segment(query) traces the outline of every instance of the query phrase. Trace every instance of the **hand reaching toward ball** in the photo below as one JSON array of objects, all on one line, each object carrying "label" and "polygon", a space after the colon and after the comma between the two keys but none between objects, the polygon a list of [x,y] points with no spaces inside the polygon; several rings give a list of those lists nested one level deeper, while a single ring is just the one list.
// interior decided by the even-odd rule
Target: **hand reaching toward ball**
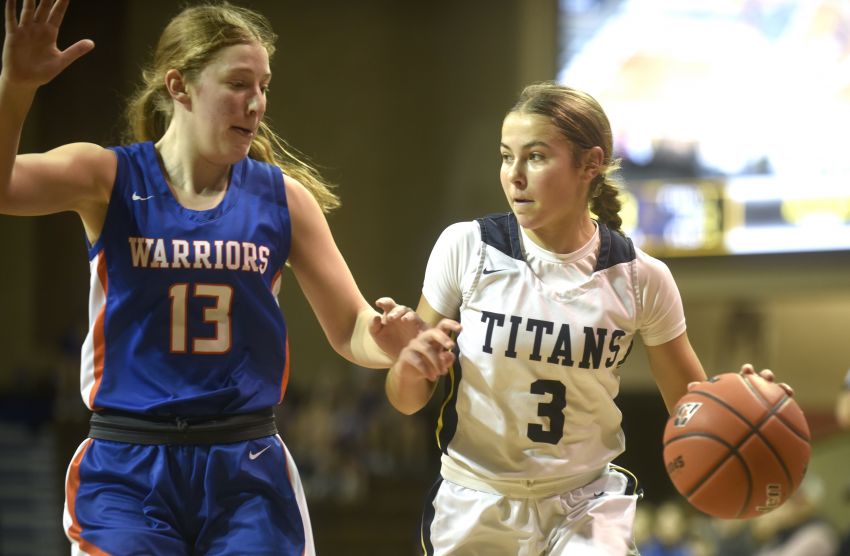
[{"label": "hand reaching toward ball", "polygon": [[[756,374],[765,380],[772,383],[775,382],[775,374],[769,369],[764,369],[756,373],[753,365],[749,363],[746,363],[741,366],[740,374],[745,375],[756,375]],[[778,383],[778,386],[782,388],[789,396],[794,396],[794,391],[792,387],[786,383]],[[687,385],[688,391],[693,390],[701,382],[692,382]]]}]

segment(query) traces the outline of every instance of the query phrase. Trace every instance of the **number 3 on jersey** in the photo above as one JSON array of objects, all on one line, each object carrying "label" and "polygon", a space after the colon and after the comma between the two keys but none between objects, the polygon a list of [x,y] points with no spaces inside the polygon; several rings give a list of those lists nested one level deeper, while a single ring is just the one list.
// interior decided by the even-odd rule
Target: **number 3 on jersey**
[{"label": "number 3 on jersey", "polygon": [[565,421],[563,410],[566,406],[566,387],[561,381],[538,379],[531,384],[530,393],[540,395],[551,395],[550,401],[538,403],[538,416],[548,418],[549,424],[548,430],[538,423],[529,423],[527,429],[527,435],[532,441],[557,444],[563,436],[563,429]]},{"label": "number 3 on jersey", "polygon": [[[191,294],[194,297],[212,298],[214,301],[212,305],[204,307],[201,315],[203,322],[214,325],[215,329],[215,336],[206,338],[192,338],[191,353],[198,354],[220,354],[229,351],[231,344],[231,311],[233,292],[232,287],[228,285],[212,284],[195,284]],[[188,298],[190,289],[190,285],[186,283],[176,283],[169,288],[169,296],[171,300],[171,324],[170,345],[172,353],[187,353],[189,344],[187,329]]]}]

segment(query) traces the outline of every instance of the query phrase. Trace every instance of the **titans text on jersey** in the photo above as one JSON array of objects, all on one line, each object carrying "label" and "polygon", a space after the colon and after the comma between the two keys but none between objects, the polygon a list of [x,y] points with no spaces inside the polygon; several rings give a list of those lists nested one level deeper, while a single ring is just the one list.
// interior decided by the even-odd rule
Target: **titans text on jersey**
[{"label": "titans text on jersey", "polygon": [[[482,352],[493,354],[493,335],[495,327],[504,328],[507,317],[510,329],[508,339],[504,344],[504,356],[514,358],[518,356],[516,349],[518,334],[527,332],[533,334],[532,350],[528,355],[528,359],[542,362],[544,353],[548,353],[545,360],[549,363],[570,367],[575,365],[572,342],[569,323],[557,323],[550,321],[513,315],[508,315],[484,310],[480,320],[487,325]],[[608,338],[607,351],[609,355],[605,360],[605,367],[621,366],[630,352],[631,343],[619,362],[617,357],[621,349],[620,340],[627,335],[624,330],[616,329],[610,332],[607,328],[583,326],[584,342],[578,366],[583,369],[600,368],[606,347],[606,338]],[[554,336],[554,344],[550,341]],[[556,326],[558,331],[555,337]]]}]

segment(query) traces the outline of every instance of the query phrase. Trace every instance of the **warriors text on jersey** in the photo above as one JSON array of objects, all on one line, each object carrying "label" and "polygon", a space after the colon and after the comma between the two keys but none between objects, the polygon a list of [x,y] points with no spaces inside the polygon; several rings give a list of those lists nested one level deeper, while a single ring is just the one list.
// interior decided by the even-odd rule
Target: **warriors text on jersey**
[{"label": "warriors text on jersey", "polygon": [[451,225],[437,241],[428,264],[423,293],[431,306],[446,317],[458,314],[463,328],[457,339],[458,359],[448,377],[438,428],[438,442],[443,454],[443,477],[466,487],[512,495],[513,491],[543,495],[559,493],[587,483],[624,449],[620,412],[614,402],[619,389],[619,369],[629,353],[637,331],[648,346],[672,340],[686,330],[679,292],[666,265],[635,248],[629,240],[598,223],[594,238],[578,251],[564,256],[548,252],[533,244],[510,213]]},{"label": "warriors text on jersey", "polygon": [[232,166],[229,184],[221,203],[211,210],[194,211],[180,205],[171,192],[162,173],[152,142],[113,148],[118,160],[117,173],[102,233],[89,250],[91,281],[89,310],[90,330],[83,346],[81,386],[84,402],[95,411],[106,408],[152,415],[207,416],[246,413],[273,406],[281,400],[288,376],[288,352],[286,328],[277,300],[280,271],[290,252],[290,220],[280,168],[247,158]]}]

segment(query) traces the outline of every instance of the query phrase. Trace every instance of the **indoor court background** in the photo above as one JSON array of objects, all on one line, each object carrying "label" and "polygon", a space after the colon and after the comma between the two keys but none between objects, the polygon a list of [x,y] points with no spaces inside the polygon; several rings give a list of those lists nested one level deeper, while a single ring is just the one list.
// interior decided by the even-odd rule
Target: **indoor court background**
[{"label": "indoor court background", "polygon": [[[557,77],[558,63],[559,4],[554,0],[248,0],[237,2],[264,12],[279,35],[267,116],[280,134],[312,159],[338,188],[344,206],[328,218],[338,244],[367,299],[388,295],[415,307],[428,254],[438,234],[448,223],[506,209],[498,179],[498,144],[501,119],[525,83]],[[62,485],[66,464],[87,430],[87,415],[78,392],[79,349],[87,320],[88,272],[83,231],[75,214],[33,218],[0,218],[0,555],[68,554],[61,527]],[[292,372],[289,390],[277,422],[305,478],[319,555],[414,555],[421,502],[438,469],[433,439],[434,404],[412,418],[395,413],[383,397],[382,373],[353,367],[332,351],[290,273],[284,275],[281,302],[289,328]],[[815,437],[811,468],[827,485],[820,509],[840,532],[850,529],[847,464],[850,459],[850,433],[837,431],[832,410],[850,362],[850,209],[843,220],[844,248],[797,253],[665,257],[682,292],[691,340],[709,374],[736,371],[745,360],[774,370],[779,380],[792,384]],[[59,44],[91,37],[98,46],[39,92],[25,130],[21,152],[42,151],[70,141],[117,144],[122,128],[121,109],[160,30],[181,4],[167,0],[72,0]],[[638,344],[623,371],[621,397],[628,452],[616,462],[638,474],[650,505],[677,497],[662,468],[660,439],[666,415]],[[777,114],[776,133],[795,133],[781,125],[785,115]],[[842,190],[850,200],[850,174]],[[807,110],[804,100],[787,111]]]}]

